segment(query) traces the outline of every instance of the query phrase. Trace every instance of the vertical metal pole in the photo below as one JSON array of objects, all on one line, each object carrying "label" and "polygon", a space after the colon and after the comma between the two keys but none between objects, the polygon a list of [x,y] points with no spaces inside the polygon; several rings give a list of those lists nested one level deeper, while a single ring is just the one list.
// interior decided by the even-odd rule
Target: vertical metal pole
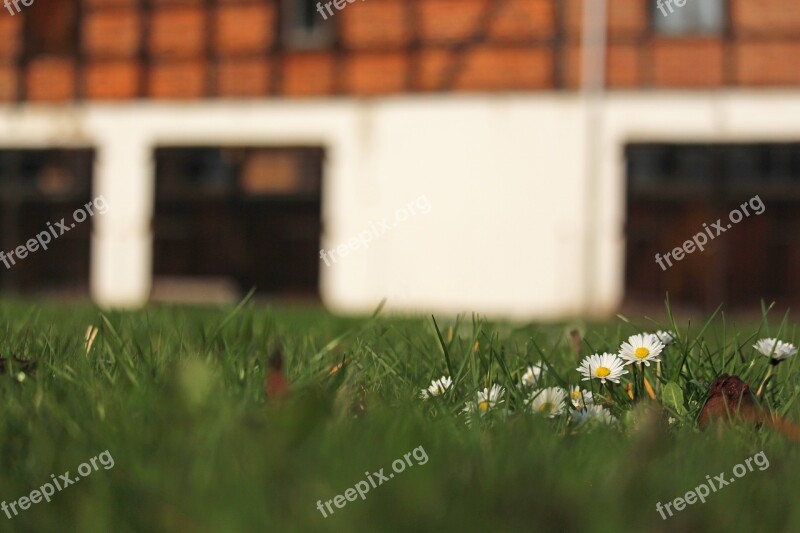
[{"label": "vertical metal pole", "polygon": [[585,121],[584,125],[586,154],[585,160],[584,209],[585,224],[583,230],[582,287],[583,306],[582,313],[592,315],[596,311],[597,240],[601,233],[597,231],[600,224],[598,217],[599,209],[598,187],[600,154],[598,144],[602,129],[603,98],[605,89],[607,0],[583,0],[581,71],[581,92]]}]

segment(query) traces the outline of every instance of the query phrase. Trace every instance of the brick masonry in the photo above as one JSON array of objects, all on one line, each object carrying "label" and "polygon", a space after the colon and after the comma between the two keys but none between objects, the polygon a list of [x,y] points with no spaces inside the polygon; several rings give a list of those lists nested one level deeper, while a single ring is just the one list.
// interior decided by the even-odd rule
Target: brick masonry
[{"label": "brick masonry", "polygon": [[[69,101],[78,99],[121,100],[136,98],[166,99],[364,96],[440,91],[477,92],[576,90],[580,83],[581,0],[369,0],[350,3],[323,22],[334,35],[331,45],[318,49],[291,49],[282,37],[283,6],[280,0],[77,0],[76,46],[62,53],[27,53],[25,39],[26,11],[13,16],[0,12],[0,101]],[[710,89],[724,87],[797,87],[800,83],[800,3],[795,0],[728,0],[728,26],[721,36],[659,37],[652,29],[652,2],[641,0],[609,0],[609,38],[607,74],[609,88],[623,90],[672,89]],[[70,2],[66,0],[39,0],[25,10],[48,8],[47,1]]]}]

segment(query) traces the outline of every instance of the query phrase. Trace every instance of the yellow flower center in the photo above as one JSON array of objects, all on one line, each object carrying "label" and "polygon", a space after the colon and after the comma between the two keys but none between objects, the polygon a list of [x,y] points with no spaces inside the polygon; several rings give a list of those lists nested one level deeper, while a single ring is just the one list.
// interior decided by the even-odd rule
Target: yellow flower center
[{"label": "yellow flower center", "polygon": [[539,412],[543,413],[548,412],[553,412],[555,408],[555,404],[551,402],[544,402],[539,408]]},{"label": "yellow flower center", "polygon": [[602,378],[609,376],[611,372],[609,368],[602,366],[596,369],[596,376]]},{"label": "yellow flower center", "polygon": [[489,402],[490,401],[483,401],[478,404],[478,408],[482,411],[486,411],[488,410],[490,405]]},{"label": "yellow flower center", "polygon": [[571,398],[574,400],[578,400],[582,398],[582,395],[580,391],[575,391],[571,393]]},{"label": "yellow flower center", "polygon": [[634,354],[637,358],[642,359],[643,359],[650,355],[650,352],[648,348],[644,347],[639,347],[635,350]]}]

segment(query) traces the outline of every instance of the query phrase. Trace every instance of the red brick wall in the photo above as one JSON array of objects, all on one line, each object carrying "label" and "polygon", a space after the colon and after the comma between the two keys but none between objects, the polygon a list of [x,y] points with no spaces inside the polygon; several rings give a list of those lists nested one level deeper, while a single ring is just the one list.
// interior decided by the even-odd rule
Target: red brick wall
[{"label": "red brick wall", "polygon": [[50,58],[44,57],[34,59],[29,65],[26,75],[26,92],[30,100],[51,102],[67,100],[74,96],[76,87],[75,61],[68,58]]},{"label": "red brick wall", "polygon": [[0,102],[4,102],[16,100],[18,93],[17,89],[18,85],[19,73],[17,66],[17,62],[22,41],[21,39],[22,19],[17,15],[10,17],[6,11],[0,18],[0,53]]},{"label": "red brick wall", "polygon": [[141,43],[142,28],[141,17],[135,9],[123,8],[91,12],[86,14],[82,23],[81,34],[83,50],[91,56],[103,56],[130,57],[136,55]]},{"label": "red brick wall", "polygon": [[124,60],[112,60],[110,61],[93,61],[88,64],[85,73],[86,97],[90,99],[111,100],[136,98],[140,82],[141,71],[140,66],[137,62]]},{"label": "red brick wall", "polygon": [[332,54],[321,52],[313,52],[311,53],[290,53],[284,56],[282,62],[282,87],[281,94],[296,96],[316,96],[333,94],[336,86],[336,59]]},{"label": "red brick wall", "polygon": [[[639,0],[609,0],[609,45],[607,67],[607,79],[610,87],[624,89],[649,88],[674,88],[707,89],[723,87],[772,86],[800,86],[800,3],[793,0],[728,0],[729,26],[726,36],[669,38],[656,35],[650,30],[648,4]],[[581,12],[582,0],[565,0],[568,49],[565,62],[565,82],[568,87],[577,87],[579,83]]]},{"label": "red brick wall", "polygon": [[274,5],[263,3],[257,4],[232,5],[224,4],[217,8],[214,14],[214,47],[219,54],[265,53],[275,41],[274,27],[276,15],[276,10]]},{"label": "red brick wall", "polygon": [[[433,91],[473,92],[575,90],[580,84],[582,0],[357,0],[322,23],[335,32],[334,44],[323,50],[287,50],[278,34],[282,9],[278,0],[149,0],[146,11],[139,0],[79,0],[81,13],[78,56],[30,57],[24,54],[23,31],[25,12],[12,16],[4,11],[0,17],[0,100],[62,101],[82,98],[108,100],[139,98],[169,99],[290,97],[361,96]],[[650,0],[608,0],[609,44],[607,58],[607,84],[613,89],[710,89],[729,86],[763,87],[800,85],[800,3],[796,0],[729,0],[730,25],[723,36],[672,38],[656,35],[650,25]]]}]

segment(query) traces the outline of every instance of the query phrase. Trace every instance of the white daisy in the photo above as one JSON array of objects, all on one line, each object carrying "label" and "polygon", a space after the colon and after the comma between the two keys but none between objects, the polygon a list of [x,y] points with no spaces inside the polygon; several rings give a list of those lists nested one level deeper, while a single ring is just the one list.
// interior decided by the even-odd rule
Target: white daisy
[{"label": "white daisy", "polygon": [[452,384],[451,378],[447,376],[443,376],[439,379],[433,380],[427,389],[422,389],[420,393],[420,399],[427,399],[431,397],[442,395]]},{"label": "white daisy", "polygon": [[647,367],[652,362],[659,362],[658,357],[664,349],[664,345],[659,340],[657,336],[652,334],[637,334],[630,337],[627,342],[623,343],[620,348],[620,357],[626,361],[625,365],[635,363],[644,363]]},{"label": "white daisy", "polygon": [[542,365],[536,365],[528,367],[522,377],[522,383],[527,386],[533,386],[539,379],[544,370]]},{"label": "white daisy", "polygon": [[604,424],[613,424],[616,420],[608,409],[598,405],[590,405],[582,409],[571,411],[572,418],[577,427],[581,427],[593,422]]},{"label": "white daisy", "polygon": [[620,376],[629,373],[624,368],[624,363],[617,355],[606,353],[601,354],[603,355],[595,354],[584,358],[577,370],[584,375],[582,382],[593,378],[598,379],[603,383],[608,380],[618,384]]},{"label": "white daisy", "polygon": [[495,407],[499,403],[502,401],[505,391],[503,387],[494,383],[490,389],[485,389],[477,393],[477,407],[479,411],[484,412]]},{"label": "white daisy", "polygon": [[570,399],[572,404],[576,409],[580,409],[586,406],[594,403],[593,394],[592,392],[584,389],[581,389],[580,386],[573,386],[570,392]]},{"label": "white daisy", "polygon": [[535,391],[529,399],[524,402],[528,405],[534,414],[541,414],[546,416],[552,418],[564,412],[565,408],[565,401],[567,397],[567,391],[558,387],[550,387],[539,391]]},{"label": "white daisy", "polygon": [[655,335],[657,338],[665,347],[668,346],[674,342],[676,336],[674,332],[668,331],[664,331],[660,330],[655,333]]},{"label": "white daisy", "polygon": [[778,362],[793,356],[797,353],[797,348],[792,344],[781,341],[774,338],[759,339],[753,347],[763,355],[771,358],[773,362]]},{"label": "white daisy", "polygon": [[466,402],[464,409],[462,410],[466,415],[466,423],[470,424],[473,415],[478,414],[482,416],[488,411],[502,402],[505,391],[500,385],[494,384],[490,389],[486,388],[482,391],[477,392],[475,402],[470,401]]}]

